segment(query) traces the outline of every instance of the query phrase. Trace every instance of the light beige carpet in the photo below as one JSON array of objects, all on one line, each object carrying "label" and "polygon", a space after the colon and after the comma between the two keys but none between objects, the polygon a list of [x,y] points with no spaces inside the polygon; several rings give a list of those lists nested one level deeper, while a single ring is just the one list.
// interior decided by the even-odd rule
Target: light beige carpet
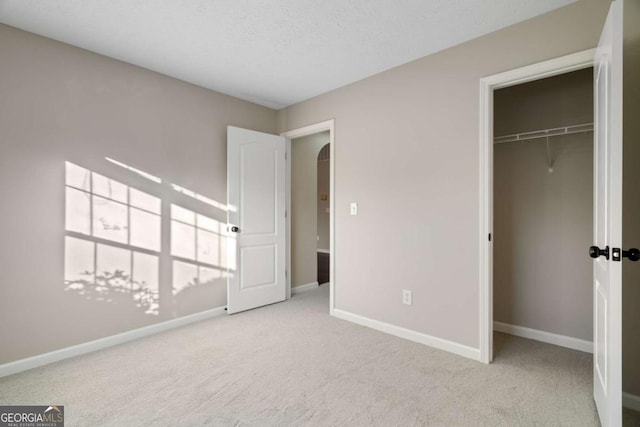
[{"label": "light beige carpet", "polygon": [[[591,394],[591,355],[501,334],[496,335],[496,361],[489,366],[365,328],[328,316],[328,288],[323,286],[316,290],[297,295],[290,301],[231,316],[220,317],[70,360],[0,379],[0,404],[64,404],[68,426],[193,426],[206,425],[239,426],[294,426],[317,425],[355,426],[455,426],[496,425],[595,426],[598,422]],[[633,413],[627,413],[627,422],[634,423]]]}]

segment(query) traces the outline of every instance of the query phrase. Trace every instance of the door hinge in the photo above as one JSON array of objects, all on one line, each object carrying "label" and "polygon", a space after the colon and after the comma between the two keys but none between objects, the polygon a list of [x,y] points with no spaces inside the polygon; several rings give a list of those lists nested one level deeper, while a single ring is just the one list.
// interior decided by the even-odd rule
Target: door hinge
[{"label": "door hinge", "polygon": [[490,232],[488,235],[488,241],[491,242],[492,240],[492,235]]},{"label": "door hinge", "polygon": [[289,217],[288,216],[288,213],[285,209],[285,218]]}]

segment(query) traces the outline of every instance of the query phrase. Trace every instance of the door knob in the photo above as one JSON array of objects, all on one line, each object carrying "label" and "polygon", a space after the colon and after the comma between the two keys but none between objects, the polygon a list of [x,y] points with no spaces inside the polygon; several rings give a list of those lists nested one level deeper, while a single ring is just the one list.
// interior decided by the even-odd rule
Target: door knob
[{"label": "door knob", "polygon": [[236,226],[232,226],[231,229],[232,232],[236,233],[240,231],[240,229]]},{"label": "door knob", "polygon": [[628,250],[622,250],[622,258],[626,257],[631,261],[635,261],[633,262],[640,260],[640,250],[636,248],[632,248]]},{"label": "door knob", "polygon": [[605,259],[609,260],[609,246],[607,246],[603,249],[598,248],[600,247],[595,246],[591,246],[589,249],[589,256],[592,258],[596,259],[601,256],[605,256]]}]

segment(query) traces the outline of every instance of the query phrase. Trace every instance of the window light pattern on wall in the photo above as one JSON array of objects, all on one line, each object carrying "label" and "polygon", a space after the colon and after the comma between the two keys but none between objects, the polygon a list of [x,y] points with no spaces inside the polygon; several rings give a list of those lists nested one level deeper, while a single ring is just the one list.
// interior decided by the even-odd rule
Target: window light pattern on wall
[{"label": "window light pattern on wall", "polygon": [[66,161],[65,185],[66,201],[65,223],[67,234],[65,238],[65,289],[74,291],[88,300],[131,305],[147,314],[159,314],[159,256],[161,241],[161,199]]},{"label": "window light pattern on wall", "polygon": [[195,199],[218,209],[225,211],[227,211],[227,205],[218,202],[212,199],[197,193],[184,187],[180,186],[176,184],[171,184],[171,187],[176,191],[184,195]]},{"label": "window light pattern on wall", "polygon": [[225,235],[226,225],[210,218],[179,206],[172,203],[171,208],[171,254],[174,260],[172,265],[173,273],[173,293],[177,294],[188,287],[207,283],[225,277],[224,273],[228,267],[226,241]]},{"label": "window light pattern on wall", "polygon": [[151,174],[141,170],[118,161],[109,157],[105,157],[106,160],[112,163],[130,171],[139,175],[151,181],[158,183],[162,183],[162,179]]},{"label": "window light pattern on wall", "polygon": [[[65,163],[65,289],[93,303],[119,305],[119,314],[124,306],[138,313],[158,315],[162,306],[167,313],[175,316],[192,311],[196,307],[209,308],[204,300],[215,296],[219,302],[225,299],[227,271],[235,269],[235,260],[227,261],[227,244],[235,245],[234,239],[226,235],[226,225],[207,216],[177,204],[183,195],[195,199],[204,212],[214,207],[226,211],[226,206],[177,185],[165,183],[159,178],[111,159],[110,162],[156,183],[144,186],[152,194],[70,162]],[[163,202],[171,207],[163,217]],[[163,243],[162,230],[167,230],[168,239]],[[164,278],[159,277],[161,271],[165,272]],[[161,255],[163,251],[168,252],[166,257]]]}]

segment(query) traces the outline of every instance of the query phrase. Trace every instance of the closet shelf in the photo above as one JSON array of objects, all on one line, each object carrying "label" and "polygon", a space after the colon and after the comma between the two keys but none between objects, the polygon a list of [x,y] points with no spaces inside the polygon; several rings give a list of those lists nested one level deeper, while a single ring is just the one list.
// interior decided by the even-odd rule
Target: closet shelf
[{"label": "closet shelf", "polygon": [[494,140],[494,144],[506,143],[536,139],[578,133],[582,133],[589,132],[594,130],[594,123],[586,123],[588,124],[583,124],[564,127],[547,129],[522,133],[495,137]]}]

